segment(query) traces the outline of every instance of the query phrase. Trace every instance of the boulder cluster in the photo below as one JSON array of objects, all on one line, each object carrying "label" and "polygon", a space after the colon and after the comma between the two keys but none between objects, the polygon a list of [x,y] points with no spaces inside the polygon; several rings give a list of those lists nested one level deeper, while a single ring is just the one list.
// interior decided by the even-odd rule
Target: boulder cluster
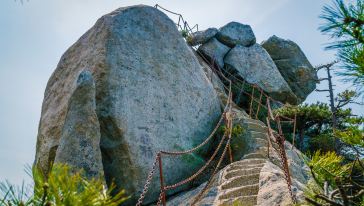
[{"label": "boulder cluster", "polygon": [[[145,181],[159,151],[183,151],[191,149],[202,142],[211,134],[222,115],[227,96],[223,83],[204,60],[188,45],[173,21],[161,11],[151,6],[138,5],[118,9],[102,17],[75,43],[65,52],[48,82],[44,96],[37,140],[35,165],[46,174],[51,170],[53,163],[66,163],[77,169],[83,169],[88,178],[103,178],[107,185],[115,184],[117,189],[124,189],[130,197],[125,204],[134,206],[142,192]],[[256,43],[256,39],[250,26],[232,22],[219,29],[213,28],[198,32],[187,38],[189,45],[199,45],[197,51],[216,63],[219,67],[234,70],[244,80],[260,87],[280,101],[295,104],[302,102],[313,89],[316,75],[311,65],[296,43],[273,36],[261,45]],[[267,143],[267,129],[263,122],[250,119],[243,109],[234,106],[234,124],[240,126],[242,133],[232,140],[234,160],[239,161],[238,168],[231,164],[228,168],[220,171],[226,175],[216,187],[221,187],[213,197],[212,205],[219,205],[232,199],[229,197],[248,199],[254,205],[261,200],[265,203],[271,201],[273,196],[279,205],[289,198],[283,195],[270,195],[275,191],[268,189],[272,183],[271,176],[281,180],[277,187],[286,188],[280,167],[276,169],[277,173],[260,173],[272,162],[266,157]],[[166,184],[173,184],[191,176],[207,162],[216,146],[213,141],[197,152],[176,158],[163,158],[163,173]],[[159,179],[156,170],[143,204],[151,204],[157,200],[160,192]],[[168,199],[172,199],[172,195],[191,189],[205,182],[210,173],[206,172],[203,176],[168,192]],[[242,182],[250,179],[246,175],[246,166],[253,162],[251,173],[254,181]],[[293,183],[297,191],[302,191],[306,178]],[[293,171],[293,180],[301,173],[303,163],[296,167],[299,172]],[[250,197],[243,197],[235,190],[247,192]],[[293,165],[297,164],[297,160],[288,155]],[[265,186],[264,194],[260,187]],[[189,205],[185,202],[177,205]],[[234,177],[237,181],[227,178]],[[239,169],[234,172],[231,168]]]},{"label": "boulder cluster", "polygon": [[298,45],[292,41],[273,36],[260,44],[256,43],[256,39],[251,26],[235,22],[230,22],[219,29],[211,28],[201,31],[195,32],[186,39],[190,46],[199,46],[198,51],[211,61],[213,61],[221,68],[226,68],[251,84],[255,84],[269,94],[275,99],[282,102],[296,105],[304,101],[306,98],[315,88],[317,77],[316,72]]}]

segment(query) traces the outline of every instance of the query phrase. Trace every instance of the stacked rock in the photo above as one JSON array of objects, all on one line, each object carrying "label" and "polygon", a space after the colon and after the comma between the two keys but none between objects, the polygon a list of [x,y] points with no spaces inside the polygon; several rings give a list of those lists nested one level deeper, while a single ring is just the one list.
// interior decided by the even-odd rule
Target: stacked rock
[{"label": "stacked rock", "polygon": [[256,43],[256,38],[251,26],[235,22],[231,22],[219,29],[213,28],[202,31],[196,32],[189,36],[187,42],[192,46],[199,46],[197,51],[221,68],[225,68],[231,71],[249,83],[258,86],[275,99],[284,103],[294,104],[298,104],[304,101],[307,96],[314,90],[317,76],[315,71],[298,45],[291,41],[282,39],[274,36],[265,41],[261,44]]}]

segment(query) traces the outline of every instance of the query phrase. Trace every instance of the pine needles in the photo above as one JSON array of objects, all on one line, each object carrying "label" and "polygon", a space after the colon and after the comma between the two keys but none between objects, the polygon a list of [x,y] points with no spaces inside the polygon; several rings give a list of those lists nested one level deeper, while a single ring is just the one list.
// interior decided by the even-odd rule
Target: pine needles
[{"label": "pine needles", "polygon": [[27,172],[31,173],[35,184],[31,186],[26,186],[23,183],[21,187],[16,187],[8,182],[4,182],[0,184],[0,205],[9,206],[71,206],[87,205],[88,206],[117,206],[128,199],[124,191],[116,192],[115,194],[111,195],[115,188],[113,185],[107,189],[105,187],[104,180],[96,179],[89,180],[85,178],[82,171],[75,172],[69,166],[61,164],[55,164],[47,177],[44,177],[42,173],[37,168]]}]

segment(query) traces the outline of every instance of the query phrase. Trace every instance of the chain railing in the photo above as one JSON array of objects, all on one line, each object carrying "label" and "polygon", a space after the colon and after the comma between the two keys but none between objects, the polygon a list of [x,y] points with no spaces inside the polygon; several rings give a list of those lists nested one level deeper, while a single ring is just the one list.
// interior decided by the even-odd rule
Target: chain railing
[{"label": "chain railing", "polygon": [[[223,79],[227,78],[222,74],[224,73],[228,75],[229,79],[233,79],[236,81],[230,81],[234,86],[234,82],[238,82],[242,85],[238,95],[240,95],[243,93],[250,98],[249,107],[249,116],[253,119],[258,119],[260,109],[265,107],[266,111],[265,115],[266,117],[266,123],[268,128],[267,147],[267,156],[270,157],[270,149],[272,146],[271,139],[279,146],[278,151],[280,158],[282,167],[290,196],[293,203],[297,202],[296,198],[292,190],[292,183],[289,169],[288,160],[286,154],[284,142],[285,142],[285,138],[282,129],[281,122],[292,123],[293,125],[293,130],[292,134],[294,139],[296,127],[296,114],[294,119],[281,115],[274,115],[271,106],[271,102],[274,102],[275,104],[282,105],[282,103],[274,99],[264,92],[259,86],[249,83],[245,80],[238,78],[225,69],[220,68],[212,61],[210,66],[214,72],[220,76],[223,75]],[[274,133],[270,123],[272,121],[274,122],[279,133]],[[201,56],[205,62],[209,62],[204,55],[197,50],[197,54]],[[251,93],[244,91],[245,87],[250,87]],[[257,104],[256,111],[254,111],[253,104]],[[263,95],[265,98],[265,104],[262,103]],[[259,93],[258,97],[255,97],[254,93]],[[216,70],[215,67],[218,67],[219,71]],[[293,144],[292,147],[293,150]]]},{"label": "chain railing", "polygon": [[[157,204],[158,205],[166,205],[166,192],[188,183],[195,179],[204,171],[210,166],[212,162],[215,158],[220,150],[226,139],[226,144],[222,153],[210,178],[209,182],[211,182],[212,178],[216,173],[221,163],[225,156],[227,150],[231,151],[230,143],[232,128],[232,99],[231,82],[228,91],[228,98],[225,107],[221,116],[217,124],[209,136],[201,143],[195,147],[191,149],[184,151],[159,151],[157,154],[154,162],[147,178],[144,188],[136,205],[141,206],[150,186],[153,176],[155,172],[157,163],[158,163],[159,167],[160,179],[160,185],[161,189]],[[205,145],[215,136],[223,121],[225,121],[226,128],[224,133],[218,145],[209,159],[200,169],[187,178],[183,180],[173,184],[169,185],[165,185],[163,171],[162,156],[178,156],[182,155],[191,154]],[[202,191],[196,196],[196,200],[193,202],[197,202],[198,200],[209,185],[208,183]],[[234,157],[230,156],[230,161]],[[229,155],[233,155],[230,151]]]},{"label": "chain railing", "polygon": [[[220,77],[225,82],[224,87],[228,94],[228,97],[223,111],[221,117],[209,136],[203,142],[191,149],[183,151],[160,151],[157,153],[151,169],[148,174],[147,179],[142,192],[136,206],[141,206],[148,191],[158,164],[160,180],[160,192],[157,205],[166,205],[166,192],[188,183],[195,179],[210,166],[213,161],[224,144],[226,142],[221,155],[209,179],[205,186],[194,198],[192,205],[196,204],[201,198],[211,183],[219,168],[227,152],[228,152],[231,163],[233,160],[231,149],[231,142],[233,123],[233,114],[232,110],[233,104],[233,94],[232,87],[236,82],[241,87],[236,101],[238,105],[240,101],[240,97],[243,93],[250,98],[249,107],[249,116],[254,119],[259,119],[259,115],[263,108],[266,110],[266,122],[268,129],[268,152],[268,158],[270,155],[270,147],[272,147],[271,139],[279,145],[278,152],[280,156],[282,166],[290,195],[293,203],[295,203],[296,199],[292,191],[291,185],[292,185],[288,163],[284,145],[285,139],[281,126],[281,122],[287,122],[294,124],[293,134],[294,138],[296,126],[296,118],[292,119],[281,115],[274,115],[271,108],[272,101],[277,105],[283,105],[280,101],[275,100],[268,95],[264,90],[257,86],[237,77],[224,68],[219,68],[213,59],[209,60],[197,50],[194,51],[205,61],[214,73]],[[216,134],[224,121],[226,128],[218,145],[211,156],[201,168],[187,178],[176,183],[168,185],[164,182],[162,156],[177,156],[191,154],[207,144]],[[184,19],[182,15],[166,9],[156,4],[155,7],[164,11],[178,16],[178,21],[176,25],[179,30],[186,31],[190,36],[195,28],[198,32],[198,24],[191,28],[188,23]],[[274,122],[278,130],[278,134],[273,131],[270,122]],[[245,87],[250,87],[251,93],[246,91]],[[254,97],[256,92],[259,97]],[[262,103],[264,98],[265,104]],[[256,105],[256,110],[253,109]]]},{"label": "chain railing", "polygon": [[177,28],[181,31],[183,31],[187,32],[188,35],[192,34],[194,32],[198,31],[198,24],[195,24],[192,28],[188,23],[188,22],[184,20],[183,16],[180,14],[169,10],[157,4],[154,7],[168,13],[178,16],[178,19],[176,24]]}]

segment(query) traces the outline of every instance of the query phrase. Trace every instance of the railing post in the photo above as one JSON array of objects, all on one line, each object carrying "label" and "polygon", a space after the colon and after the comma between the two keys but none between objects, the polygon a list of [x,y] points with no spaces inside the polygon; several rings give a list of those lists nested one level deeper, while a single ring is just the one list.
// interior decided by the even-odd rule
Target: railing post
[{"label": "railing post", "polygon": [[251,99],[249,113],[250,118],[252,118],[252,110],[254,98],[254,95],[255,85],[253,85],[252,94],[251,95]]},{"label": "railing post", "polygon": [[165,191],[164,184],[163,171],[162,166],[162,162],[161,153],[159,153],[158,156],[159,167],[160,175],[160,183],[162,199],[163,206],[167,206],[166,205]]},{"label": "railing post", "polygon": [[294,148],[295,140],[296,126],[297,117],[297,113],[295,113],[294,118],[294,124],[293,131],[293,135],[292,139],[293,137],[292,146],[292,150]]},{"label": "railing post", "polygon": [[260,96],[258,106],[256,113],[256,114],[255,118],[258,119],[259,112],[261,104],[263,94],[263,90],[261,88],[260,90]]}]

